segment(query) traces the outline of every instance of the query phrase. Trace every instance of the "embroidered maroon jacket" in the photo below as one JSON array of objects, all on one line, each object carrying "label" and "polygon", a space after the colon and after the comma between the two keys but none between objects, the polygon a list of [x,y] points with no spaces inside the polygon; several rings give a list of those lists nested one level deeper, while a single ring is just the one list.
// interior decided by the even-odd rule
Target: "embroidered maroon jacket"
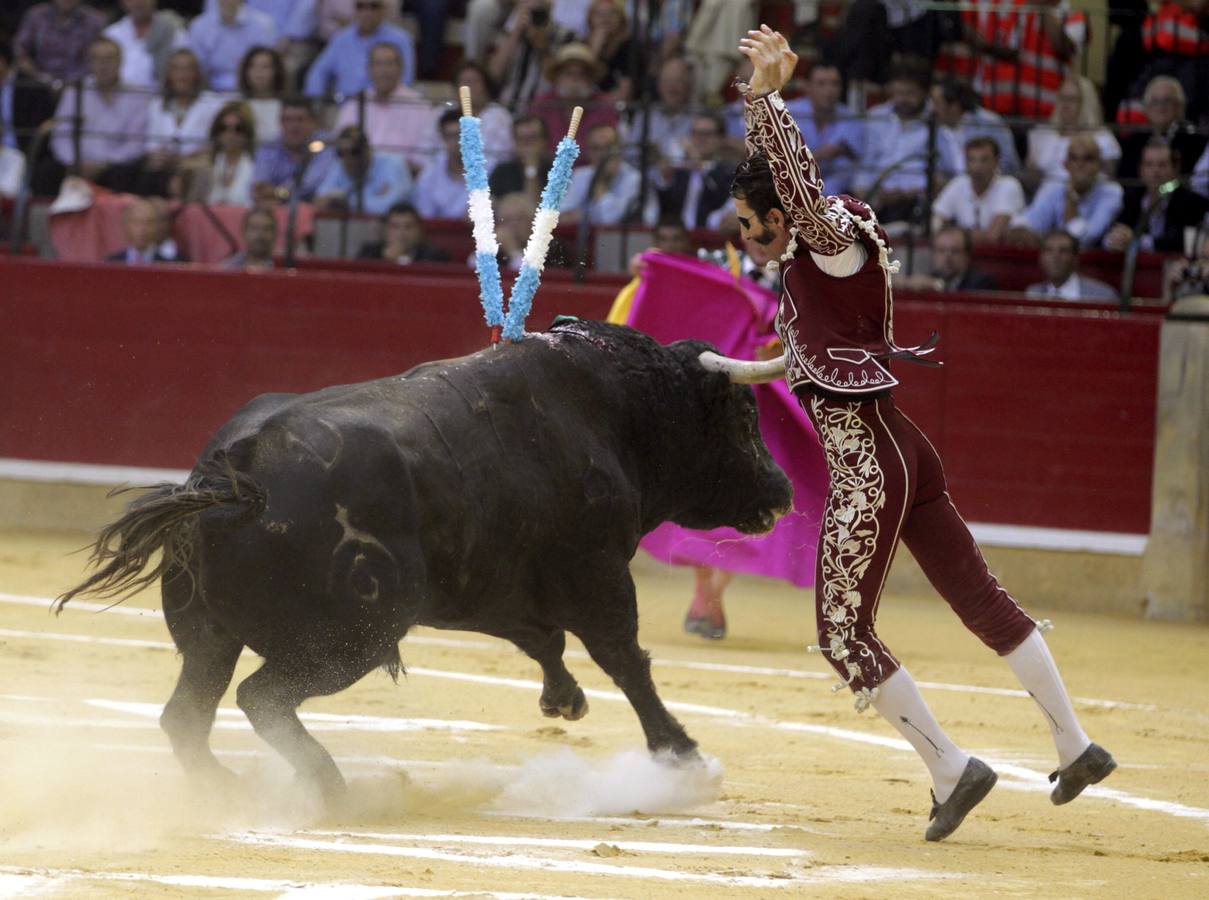
[{"label": "embroidered maroon jacket", "polygon": [[[832,392],[856,395],[878,392],[898,384],[885,364],[891,356],[911,358],[929,352],[927,347],[901,348],[893,337],[891,273],[898,267],[889,263],[887,239],[867,204],[846,195],[826,197],[818,167],[778,91],[759,97],[748,94],[745,105],[747,153],[759,153],[767,157],[779,199],[788,216],[794,236],[789,248],[793,259],[782,263],[782,295],[775,328],[787,351],[786,378],[791,389],[813,384]],[[858,241],[865,247],[867,259],[859,271],[848,277],[835,277],[824,272],[810,255],[836,256]],[[806,247],[796,246],[799,238]]]}]

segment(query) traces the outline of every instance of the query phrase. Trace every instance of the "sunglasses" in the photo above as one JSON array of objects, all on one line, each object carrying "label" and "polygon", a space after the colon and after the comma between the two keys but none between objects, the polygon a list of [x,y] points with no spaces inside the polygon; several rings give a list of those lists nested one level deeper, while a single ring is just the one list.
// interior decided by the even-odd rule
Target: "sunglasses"
[{"label": "sunglasses", "polygon": [[221,123],[219,129],[220,133],[234,132],[244,134],[248,134],[248,128],[243,122],[228,122],[226,123]]},{"label": "sunglasses", "polygon": [[364,10],[381,9],[385,5],[381,2],[375,2],[375,0],[360,0],[354,4],[357,10]]},{"label": "sunglasses", "polygon": [[1098,156],[1085,154],[1079,154],[1075,155],[1068,155],[1067,160],[1071,162],[1098,162],[1100,161]]}]

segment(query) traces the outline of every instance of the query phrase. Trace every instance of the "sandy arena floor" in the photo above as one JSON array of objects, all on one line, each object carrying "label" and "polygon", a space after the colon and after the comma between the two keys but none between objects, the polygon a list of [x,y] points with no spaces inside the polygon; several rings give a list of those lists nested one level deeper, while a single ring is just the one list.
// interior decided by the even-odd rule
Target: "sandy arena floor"
[{"label": "sandy arena floor", "polygon": [[[212,743],[245,779],[243,797],[203,795],[186,783],[155,721],[179,671],[153,592],[99,616],[78,603],[58,619],[47,614],[48,599],[77,580],[84,559],[66,554],[86,541],[81,533],[0,532],[0,896],[368,898],[406,896],[679,897],[1209,897],[1209,629],[1061,614],[1048,637],[1088,731],[1116,754],[1121,769],[1070,806],[1053,808],[1047,797],[1052,748],[1041,714],[1016,689],[1009,670],[964,631],[942,602],[889,597],[882,604],[882,634],[920,682],[938,717],[956,741],[994,765],[1001,777],[996,790],[952,838],[939,846],[922,841],[929,798],[925,769],[894,732],[872,714],[856,715],[818,657],[805,654],[813,616],[809,596],[779,584],[739,578],[728,595],[731,638],[710,644],[679,630],[691,576],[644,560],[637,563],[643,644],[652,652],[660,694],[716,763],[714,770],[667,771],[646,758],[636,717],[615,688],[572,641],[568,663],[589,695],[591,712],[578,723],[544,719],[537,710],[539,668],[511,646],[480,635],[419,630],[402,644],[409,676],[397,687],[377,673],[342,694],[306,704],[304,721],[332,751],[351,783],[354,813],[325,818],[294,788],[289,771],[252,732],[227,692]],[[246,655],[236,682],[258,664]]]}]

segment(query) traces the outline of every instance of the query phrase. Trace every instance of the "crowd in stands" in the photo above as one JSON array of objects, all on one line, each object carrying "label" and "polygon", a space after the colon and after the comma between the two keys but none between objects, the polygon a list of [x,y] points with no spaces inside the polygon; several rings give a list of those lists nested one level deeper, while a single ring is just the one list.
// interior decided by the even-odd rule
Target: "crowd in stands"
[{"label": "crowd in stands", "polygon": [[[804,62],[784,94],[832,193],[853,193],[872,204],[892,236],[931,234],[931,274],[903,276],[903,284],[928,289],[975,290],[995,287],[969,267],[980,245],[1034,247],[1049,280],[1036,293],[1064,298],[1102,290],[1074,273],[1079,250],[1154,250],[1196,256],[1209,201],[1209,0],[1110,2],[1109,66],[1100,88],[1086,76],[1091,29],[1109,26],[1071,8],[1067,1],[929,3],[922,0],[265,0],[9,1],[0,13],[0,197],[57,195],[67,175],[146,199],[126,210],[129,246],[118,262],[162,261],[164,208],[195,202],[247,207],[240,265],[271,265],[277,205],[301,201],[321,212],[379,217],[382,239],[362,247],[361,256],[410,263],[444,256],[423,237],[427,221],[465,218],[467,193],[460,153],[456,85],[467,85],[481,124],[504,264],[516,266],[557,145],[577,104],[586,110],[579,137],[583,151],[561,211],[567,225],[733,230],[730,177],[744,153],[741,99],[732,83],[750,74],[735,48],[741,32],[768,16],[791,37]],[[549,264],[574,265],[575,249],[556,244]]]}]

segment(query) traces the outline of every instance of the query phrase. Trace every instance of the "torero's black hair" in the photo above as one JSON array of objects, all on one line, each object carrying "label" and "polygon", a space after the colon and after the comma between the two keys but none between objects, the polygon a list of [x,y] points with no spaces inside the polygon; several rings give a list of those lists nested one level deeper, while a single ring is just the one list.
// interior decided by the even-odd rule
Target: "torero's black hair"
[{"label": "torero's black hair", "polygon": [[752,154],[737,167],[732,183],[731,196],[737,199],[743,199],[762,221],[771,209],[776,209],[786,212],[777,194],[772,174],[766,157],[760,154]]}]

